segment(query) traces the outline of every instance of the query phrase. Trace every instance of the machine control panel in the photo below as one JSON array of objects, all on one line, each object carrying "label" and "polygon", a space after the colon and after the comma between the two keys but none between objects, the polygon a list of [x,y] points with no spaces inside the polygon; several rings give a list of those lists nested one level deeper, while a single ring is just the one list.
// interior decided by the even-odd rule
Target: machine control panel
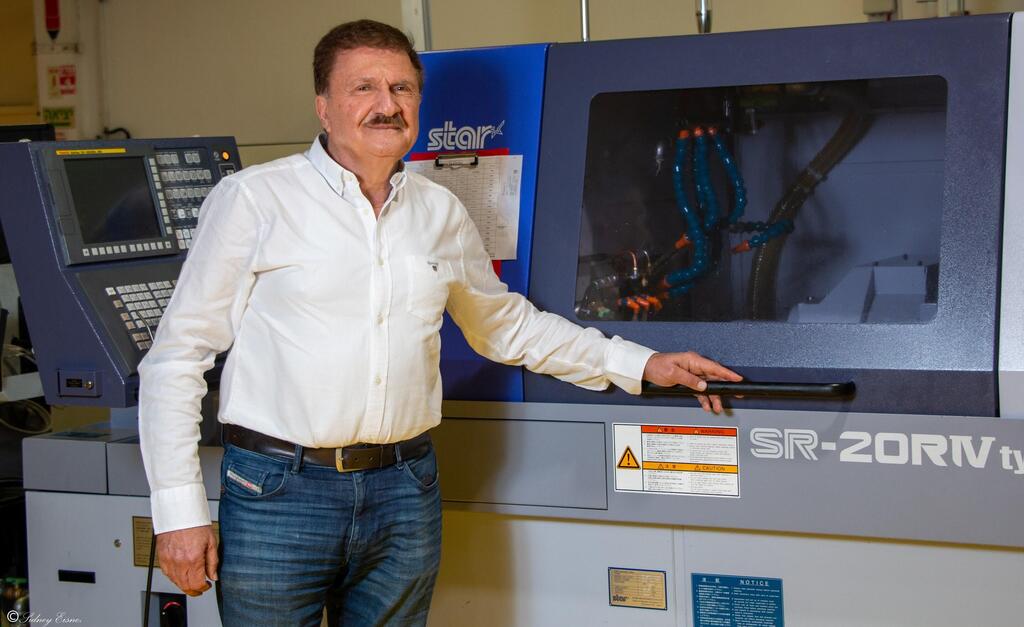
[{"label": "machine control panel", "polygon": [[[224,137],[81,142],[37,142],[19,145],[0,145],[0,211],[29,328],[34,340],[44,391],[50,402],[122,407],[137,403],[138,364],[150,348],[196,230],[202,204],[220,179],[241,169],[235,140]],[[86,393],[64,380],[76,380],[79,372],[87,372],[93,384]]]}]

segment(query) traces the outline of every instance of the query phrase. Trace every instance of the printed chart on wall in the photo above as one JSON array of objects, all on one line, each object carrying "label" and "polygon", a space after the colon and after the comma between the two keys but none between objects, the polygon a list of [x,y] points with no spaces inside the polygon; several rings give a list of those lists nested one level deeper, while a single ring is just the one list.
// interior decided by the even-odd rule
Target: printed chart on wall
[{"label": "printed chart on wall", "polygon": [[738,429],[734,427],[637,424],[614,424],[615,491],[682,495],[740,497],[740,474],[738,462]]},{"label": "printed chart on wall", "polygon": [[431,153],[422,153],[430,158],[423,159],[420,155],[413,155],[413,160],[406,163],[407,170],[420,174],[452,191],[466,207],[484,242],[485,248],[493,260],[514,260],[516,256],[520,207],[520,192],[523,155],[495,155],[487,156],[465,155],[437,156]]}]

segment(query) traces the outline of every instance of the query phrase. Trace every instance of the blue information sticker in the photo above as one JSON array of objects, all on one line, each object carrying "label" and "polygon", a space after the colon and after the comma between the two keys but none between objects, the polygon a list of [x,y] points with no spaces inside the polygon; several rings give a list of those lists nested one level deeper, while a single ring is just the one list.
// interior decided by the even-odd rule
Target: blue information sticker
[{"label": "blue information sticker", "polygon": [[692,573],[691,577],[692,589],[693,627],[784,627],[782,579],[774,578],[738,576],[715,574]]}]

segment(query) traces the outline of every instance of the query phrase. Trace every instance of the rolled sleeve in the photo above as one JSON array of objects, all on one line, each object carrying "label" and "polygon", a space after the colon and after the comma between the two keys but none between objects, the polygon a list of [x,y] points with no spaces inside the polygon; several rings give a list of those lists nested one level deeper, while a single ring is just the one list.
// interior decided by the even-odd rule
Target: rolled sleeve
[{"label": "rolled sleeve", "polygon": [[647,362],[657,351],[615,336],[609,340],[605,361],[605,373],[611,382],[630,394],[636,395],[640,394],[643,375]]},{"label": "rolled sleeve", "polygon": [[181,486],[156,490],[151,492],[150,499],[154,533],[158,534],[170,531],[209,525],[211,521],[204,483],[188,483]]}]

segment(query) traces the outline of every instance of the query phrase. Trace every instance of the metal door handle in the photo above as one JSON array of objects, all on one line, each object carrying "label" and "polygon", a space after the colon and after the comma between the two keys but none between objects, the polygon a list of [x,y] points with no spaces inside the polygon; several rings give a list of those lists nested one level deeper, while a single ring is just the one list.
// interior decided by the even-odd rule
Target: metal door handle
[{"label": "metal door handle", "polygon": [[724,396],[737,396],[767,398],[810,398],[843,400],[854,397],[856,387],[853,382],[827,383],[756,382],[749,381],[735,382],[707,381],[707,388],[703,393],[684,386],[665,387],[643,382],[641,395],[650,396],[693,396],[699,394],[710,394]]}]

